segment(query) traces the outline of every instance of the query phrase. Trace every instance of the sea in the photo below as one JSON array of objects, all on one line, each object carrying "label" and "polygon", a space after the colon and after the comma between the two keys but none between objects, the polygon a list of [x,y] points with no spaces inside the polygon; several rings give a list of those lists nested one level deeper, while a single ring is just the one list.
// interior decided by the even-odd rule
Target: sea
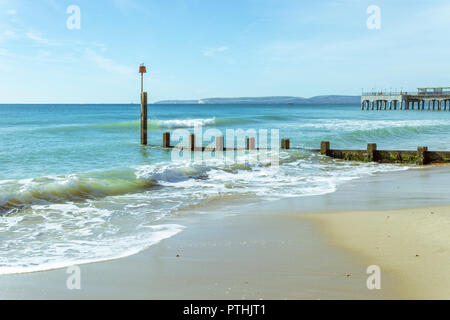
[{"label": "sea", "polygon": [[[222,208],[238,202],[245,205],[260,204],[288,197],[307,201],[310,196],[332,193],[351,180],[364,179],[376,173],[414,169],[414,166],[350,162],[328,158],[310,150],[320,148],[320,141],[330,141],[332,148],[365,149],[367,143],[377,143],[379,149],[416,150],[418,146],[428,146],[432,150],[447,150],[450,143],[450,112],[417,111],[418,110],[362,111],[360,105],[177,105],[149,104],[148,146],[140,146],[140,105],[84,104],[84,105],[42,104],[42,105],[0,105],[0,274],[28,273],[126,257],[137,253],[165,239],[175,236],[186,229],[182,222],[177,223],[177,215],[187,208],[218,203]],[[269,145],[272,139],[290,138],[291,150],[230,151],[222,155],[209,153],[207,158],[180,156],[180,151],[161,148],[163,132],[170,132],[176,139],[177,133],[193,132],[200,127],[204,134],[222,132],[225,137],[227,130],[268,133]],[[204,145],[211,144],[210,137],[205,136]],[[227,157],[227,153],[236,153],[233,157]],[[173,144],[185,143],[174,139]]]}]

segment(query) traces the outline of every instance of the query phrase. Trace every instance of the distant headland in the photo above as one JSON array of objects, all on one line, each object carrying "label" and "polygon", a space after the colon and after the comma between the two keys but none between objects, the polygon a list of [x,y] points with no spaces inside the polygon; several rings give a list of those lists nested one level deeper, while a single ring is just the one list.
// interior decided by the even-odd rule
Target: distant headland
[{"label": "distant headland", "polygon": [[292,104],[296,105],[305,104],[361,104],[361,96],[330,95],[323,95],[309,98],[286,96],[255,97],[227,98],[209,98],[197,100],[166,100],[155,102],[157,104]]}]

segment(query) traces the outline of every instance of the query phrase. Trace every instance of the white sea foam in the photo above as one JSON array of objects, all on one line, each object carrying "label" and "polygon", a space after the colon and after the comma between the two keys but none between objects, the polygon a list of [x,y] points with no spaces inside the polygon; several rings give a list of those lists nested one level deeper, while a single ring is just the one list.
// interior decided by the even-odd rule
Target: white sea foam
[{"label": "white sea foam", "polygon": [[[151,225],[136,228],[135,232],[131,232],[126,236],[103,238],[100,234],[93,238],[89,239],[90,233],[82,233],[88,229],[82,227],[77,238],[72,233],[67,234],[68,229],[60,226],[63,222],[59,222],[55,229],[64,229],[64,236],[61,232],[61,237],[50,239],[54,225],[50,223],[45,223],[39,233],[34,235],[24,235],[3,242],[0,246],[4,255],[0,255],[0,274],[13,274],[43,271],[96,262],[117,259],[133,255],[152,245],[177,234],[183,230],[184,226],[171,224]],[[10,251],[21,245],[23,242],[24,246],[21,251],[15,254]],[[49,239],[44,245],[38,234],[45,234]]]},{"label": "white sea foam", "polygon": [[156,124],[160,127],[167,128],[186,128],[198,126],[205,126],[214,124],[216,120],[216,118],[207,118],[205,119],[185,119],[179,120],[181,119],[167,120],[155,120]]},{"label": "white sea foam", "polygon": [[335,130],[341,132],[348,132],[391,128],[414,127],[443,126],[450,126],[450,120],[399,120],[382,120],[370,119],[372,120],[354,119],[350,120],[346,119],[315,119],[307,122],[309,123],[288,124],[285,126],[290,127],[316,129]]},{"label": "white sea foam", "polygon": [[[212,199],[226,199],[230,201],[235,198],[274,200],[285,197],[300,197],[333,193],[339,185],[348,181],[379,172],[408,169],[404,166],[363,163],[349,163],[338,160],[326,159],[316,154],[297,154],[282,152],[280,166],[270,166],[268,161],[252,161],[246,164],[228,163],[222,159],[211,159],[201,163],[186,161],[168,162],[139,166],[129,170],[136,177],[130,185],[134,186],[141,181],[153,181],[160,186],[156,191],[151,188],[133,192],[127,187],[122,194],[113,193],[104,197],[88,198],[80,202],[64,201],[60,203],[35,203],[15,214],[0,217],[0,227],[5,237],[0,244],[0,274],[18,273],[39,271],[119,258],[134,254],[183,230],[183,226],[163,223],[166,217],[177,210],[190,205],[197,205]],[[57,189],[63,187],[73,191],[82,180],[84,190],[95,191],[89,183],[95,186],[109,185],[109,180],[102,182],[103,178],[115,180],[116,174],[93,175],[49,177],[32,180],[22,180],[19,184],[27,190],[48,190],[46,183]],[[3,185],[13,186],[15,182],[11,181]],[[124,175],[130,180],[128,171],[118,176]],[[103,186],[101,191],[109,190]]]}]

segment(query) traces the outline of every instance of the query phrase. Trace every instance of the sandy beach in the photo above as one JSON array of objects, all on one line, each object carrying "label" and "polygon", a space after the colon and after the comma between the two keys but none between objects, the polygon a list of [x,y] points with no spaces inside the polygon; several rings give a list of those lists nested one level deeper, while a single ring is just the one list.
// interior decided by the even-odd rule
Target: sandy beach
[{"label": "sandy beach", "polygon": [[325,239],[320,237],[311,223],[297,217],[262,215],[255,214],[228,217],[204,218],[202,222],[186,218],[187,229],[179,235],[166,240],[138,254],[122,259],[81,266],[81,290],[69,290],[65,287],[68,276],[65,269],[26,274],[0,276],[0,299],[184,299],[378,299],[386,297],[384,293],[370,291],[365,288],[365,268],[350,254],[326,244]]},{"label": "sandy beach", "polygon": [[[443,206],[448,200],[441,184],[450,177],[449,167],[430,167],[421,169],[374,175],[345,184],[335,192],[322,196],[279,200],[264,205],[236,206],[220,210],[220,203],[179,213],[175,221],[187,227],[184,231],[139,253],[126,258],[81,266],[82,290],[68,290],[66,286],[68,275],[64,269],[35,273],[0,276],[0,299],[242,299],[414,299],[449,298],[448,284],[450,207]],[[366,286],[366,267],[378,264],[382,271],[382,290],[368,290]]]},{"label": "sandy beach", "polygon": [[338,245],[356,254],[363,260],[379,266],[382,271],[390,272],[401,285],[399,298],[416,299],[450,299],[450,277],[449,273],[450,259],[450,206],[444,207],[432,207],[377,211],[360,211],[305,215],[310,219],[318,221],[323,232],[331,238],[330,243]]}]

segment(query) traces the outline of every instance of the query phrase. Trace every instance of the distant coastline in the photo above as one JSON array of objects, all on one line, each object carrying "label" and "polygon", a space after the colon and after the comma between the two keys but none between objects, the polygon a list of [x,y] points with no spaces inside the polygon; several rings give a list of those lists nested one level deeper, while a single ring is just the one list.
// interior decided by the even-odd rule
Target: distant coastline
[{"label": "distant coastline", "polygon": [[323,95],[309,98],[286,96],[255,97],[225,98],[208,98],[197,100],[166,100],[155,102],[155,104],[291,104],[295,105],[310,104],[358,104],[362,101],[360,96],[334,95]]}]

